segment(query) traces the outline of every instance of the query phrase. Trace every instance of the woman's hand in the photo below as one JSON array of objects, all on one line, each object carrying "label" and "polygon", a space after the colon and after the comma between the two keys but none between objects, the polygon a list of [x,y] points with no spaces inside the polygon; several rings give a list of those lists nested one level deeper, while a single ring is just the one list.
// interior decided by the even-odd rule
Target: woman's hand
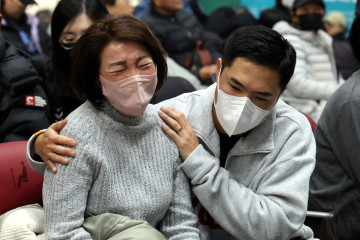
[{"label": "woman's hand", "polygon": [[71,147],[75,147],[76,143],[74,139],[59,135],[59,131],[66,125],[67,121],[66,119],[53,124],[52,124],[45,132],[36,138],[35,145],[35,153],[41,157],[43,161],[47,164],[54,173],[57,171],[56,167],[54,163],[68,164],[69,159],[60,155],[65,155],[71,157],[75,157],[75,151],[72,149],[63,146],[61,145],[65,145]]},{"label": "woman's hand", "polygon": [[179,150],[180,156],[184,162],[190,154],[196,149],[199,144],[197,137],[183,112],[179,111],[174,108],[167,108],[161,107],[160,110],[159,115],[165,122],[171,126],[171,128],[166,125],[167,124],[162,124],[162,128],[164,132],[168,134],[173,140],[176,144]]}]

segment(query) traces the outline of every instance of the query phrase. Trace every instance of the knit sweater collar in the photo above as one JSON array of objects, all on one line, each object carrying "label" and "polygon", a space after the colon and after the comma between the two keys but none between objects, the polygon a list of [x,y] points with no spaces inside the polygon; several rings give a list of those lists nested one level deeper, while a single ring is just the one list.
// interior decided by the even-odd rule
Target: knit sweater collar
[{"label": "knit sweater collar", "polygon": [[138,117],[129,117],[124,115],[118,111],[110,104],[106,101],[104,101],[104,108],[102,108],[103,113],[108,116],[115,121],[120,123],[124,125],[133,126],[137,126],[142,124],[146,119],[148,115],[148,107],[146,107],[145,111]]}]

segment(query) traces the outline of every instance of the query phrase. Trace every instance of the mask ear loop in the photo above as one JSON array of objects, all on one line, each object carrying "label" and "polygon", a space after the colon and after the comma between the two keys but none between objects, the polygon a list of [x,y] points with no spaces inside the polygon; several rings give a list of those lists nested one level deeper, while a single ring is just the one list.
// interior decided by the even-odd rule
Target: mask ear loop
[{"label": "mask ear loop", "polygon": [[[217,93],[219,93],[219,90],[220,78],[222,67],[221,65],[219,72],[218,78],[217,81],[218,79],[217,84]],[[215,97],[214,100],[214,105],[216,109]],[[218,95],[217,96],[218,98]]]},{"label": "mask ear loop", "polygon": [[217,86],[217,90],[219,90],[220,78],[221,73],[222,69],[222,67],[220,67],[218,78]]}]

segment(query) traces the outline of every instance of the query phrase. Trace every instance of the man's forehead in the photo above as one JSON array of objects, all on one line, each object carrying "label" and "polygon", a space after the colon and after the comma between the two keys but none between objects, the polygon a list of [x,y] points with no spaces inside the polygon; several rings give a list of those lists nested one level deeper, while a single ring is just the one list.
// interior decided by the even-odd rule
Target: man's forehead
[{"label": "man's forehead", "polygon": [[221,70],[225,75],[228,81],[232,82],[234,84],[246,87],[248,85],[257,86],[268,87],[275,90],[281,89],[280,82],[280,74],[275,70],[269,67],[261,65],[249,60],[245,59],[238,59],[240,60],[235,60],[231,66],[225,67]]}]

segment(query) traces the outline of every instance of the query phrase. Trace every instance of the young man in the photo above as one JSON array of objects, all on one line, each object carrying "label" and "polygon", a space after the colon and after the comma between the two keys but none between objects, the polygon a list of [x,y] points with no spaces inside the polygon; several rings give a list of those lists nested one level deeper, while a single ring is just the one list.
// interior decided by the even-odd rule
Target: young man
[{"label": "young man", "polygon": [[[312,230],[303,225],[307,208],[309,182],[315,163],[315,141],[308,121],[301,113],[284,103],[279,97],[285,89],[293,73],[296,58],[294,48],[278,33],[265,27],[244,27],[230,37],[225,48],[223,59],[217,60],[217,83],[204,90],[185,94],[158,104],[162,107],[159,114],[170,126],[163,125],[163,129],[177,144],[183,163],[181,167],[191,181],[194,198],[193,204],[198,214],[202,239],[288,239],[300,237],[312,239]],[[75,141],[56,134],[67,121],[55,124],[36,139],[36,151],[51,168],[55,168],[53,161],[65,163],[69,160],[56,154],[74,156],[75,151],[55,144],[75,145]],[[45,164],[31,160],[34,155],[33,137],[29,143],[28,158],[33,168],[41,172]]]},{"label": "young man", "polygon": [[297,53],[297,59],[294,74],[290,82],[287,90],[283,97],[290,105],[310,116],[313,120],[317,122],[324,107],[326,102],[341,84],[344,80],[338,78],[332,42],[332,39],[324,30],[323,18],[325,14],[325,5],[323,0],[295,0],[293,6],[291,14],[292,18],[292,25],[282,20],[274,25],[273,29],[277,31],[285,37],[294,47]]}]

